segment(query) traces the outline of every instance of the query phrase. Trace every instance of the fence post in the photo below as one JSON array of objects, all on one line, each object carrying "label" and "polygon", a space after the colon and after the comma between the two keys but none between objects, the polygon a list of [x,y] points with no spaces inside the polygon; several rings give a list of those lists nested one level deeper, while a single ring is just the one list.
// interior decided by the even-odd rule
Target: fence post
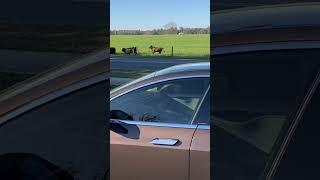
[{"label": "fence post", "polygon": [[171,50],[172,50],[171,56],[173,56],[173,45]]}]

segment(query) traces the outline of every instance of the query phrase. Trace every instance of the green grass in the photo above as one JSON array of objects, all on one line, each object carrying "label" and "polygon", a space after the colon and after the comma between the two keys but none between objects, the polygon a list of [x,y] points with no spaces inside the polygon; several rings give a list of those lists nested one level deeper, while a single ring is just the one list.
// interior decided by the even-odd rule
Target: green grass
[{"label": "green grass", "polygon": [[[202,34],[198,35],[140,35],[111,35],[110,40],[110,47],[116,47],[116,55],[124,55],[121,49],[124,48],[136,46],[138,50],[138,54],[141,56],[151,56],[155,57],[162,56],[171,56],[171,48],[173,45],[173,55],[177,57],[191,57],[210,58],[210,38],[209,34]],[[160,55],[157,53],[153,55],[148,47],[151,45],[164,48],[164,52]]]}]

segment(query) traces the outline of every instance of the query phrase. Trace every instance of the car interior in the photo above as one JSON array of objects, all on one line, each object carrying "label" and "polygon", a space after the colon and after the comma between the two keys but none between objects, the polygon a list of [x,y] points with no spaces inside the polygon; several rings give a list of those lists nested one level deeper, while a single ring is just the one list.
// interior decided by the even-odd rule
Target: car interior
[{"label": "car interior", "polygon": [[[130,92],[111,101],[111,110],[119,110],[131,116],[113,116],[114,118],[124,120],[146,121],[151,122],[159,122],[176,123],[187,124],[191,123],[192,118],[194,113],[200,102],[209,83],[209,79],[201,79],[197,78],[195,79],[174,80],[170,81],[156,84],[152,85]],[[195,86],[200,88],[190,88],[190,85]]]}]

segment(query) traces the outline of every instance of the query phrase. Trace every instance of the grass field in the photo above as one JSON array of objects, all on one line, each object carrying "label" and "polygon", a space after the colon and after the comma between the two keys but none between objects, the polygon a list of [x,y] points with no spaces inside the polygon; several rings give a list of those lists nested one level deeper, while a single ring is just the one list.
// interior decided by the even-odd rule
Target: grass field
[{"label": "grass field", "polygon": [[[116,47],[116,55],[123,55],[122,48],[124,48],[136,46],[138,51],[138,55],[145,56],[171,56],[171,48],[173,45],[173,56],[184,57],[192,57],[209,58],[210,54],[210,38],[209,34],[202,34],[198,35],[111,35],[110,40],[110,47]],[[159,55],[158,53],[152,54],[149,48],[150,44],[151,45],[164,48],[163,54]]]}]

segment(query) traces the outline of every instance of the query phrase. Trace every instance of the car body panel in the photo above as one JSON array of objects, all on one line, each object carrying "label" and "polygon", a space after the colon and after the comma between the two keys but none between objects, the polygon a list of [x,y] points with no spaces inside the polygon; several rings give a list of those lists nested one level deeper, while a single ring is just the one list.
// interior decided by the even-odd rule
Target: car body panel
[{"label": "car body panel", "polygon": [[230,54],[238,53],[242,53],[258,51],[267,51],[280,50],[309,49],[319,49],[320,47],[320,41],[289,41],[285,42],[275,42],[265,43],[247,44],[231,45],[229,46],[219,47],[212,49],[212,53],[215,55]]},{"label": "car body panel", "polygon": [[[128,127],[128,134],[132,131],[136,131],[137,137],[131,135],[125,135],[118,132],[110,131],[110,138],[111,158],[110,171],[111,179],[118,180],[129,179],[150,180],[148,179],[159,180],[167,179],[170,180],[188,180],[190,177],[190,163],[194,163],[205,160],[207,161],[200,166],[194,164],[192,167],[192,178],[209,179],[210,130],[208,124],[204,129],[199,131],[194,138],[195,131],[198,125],[167,123],[132,121],[127,121],[117,120],[125,123],[124,126]],[[210,77],[210,63],[192,63],[188,64],[174,66],[148,75],[113,90],[110,94],[110,101],[134,90],[156,83],[176,79],[180,79],[198,77]],[[173,146],[157,145],[150,143],[154,138],[173,139],[179,139],[180,142]],[[190,149],[193,143],[193,150],[192,162],[190,158]]]},{"label": "car body panel", "polygon": [[[109,72],[108,64],[105,58],[95,58],[97,55],[97,53],[93,53],[90,55],[86,56],[79,59],[74,62],[66,64],[50,70],[40,75],[25,81],[25,82],[7,90],[7,91],[2,94],[0,102],[0,116],[3,116],[8,113],[22,106],[42,97],[59,90],[67,87],[71,85],[90,78],[103,74],[105,74],[107,80],[109,75],[108,70]],[[98,53],[100,56],[104,54],[104,51]]]},{"label": "car body panel", "polygon": [[[139,139],[130,139],[118,133],[111,131],[110,136],[111,141],[110,146],[111,157],[110,162],[110,171],[111,179],[118,180],[136,179],[143,180],[161,180],[165,179],[170,180],[183,179],[188,180],[189,162],[189,150],[192,138],[195,128],[187,129],[183,128],[161,127],[137,125],[139,130]],[[156,138],[167,138],[178,139],[182,143],[172,146],[155,145],[149,142]]]},{"label": "car body panel", "polygon": [[210,142],[210,129],[200,129],[198,127],[193,137],[190,149],[190,180],[209,179],[210,179],[210,143],[207,142]]},{"label": "car body panel", "polygon": [[224,10],[220,10],[211,12],[211,23],[214,27],[212,30],[213,34],[229,33],[236,32],[247,32],[256,30],[271,29],[283,29],[299,27],[319,27],[320,23],[317,18],[320,14],[320,3],[316,2],[312,3],[308,2],[309,3],[287,3],[275,5],[264,5],[247,7],[243,8],[239,8]]},{"label": "car body panel", "polygon": [[242,32],[228,33],[219,34],[219,36],[213,38],[214,47],[220,47],[233,45],[244,44],[249,44],[277,42],[298,41],[313,41],[320,40],[320,34],[319,36],[320,28],[320,27],[316,28],[304,27],[300,27],[302,28],[291,28],[281,29],[259,30],[246,32]]},{"label": "car body panel", "polygon": [[286,4],[267,6],[259,6],[247,8],[241,8],[229,10],[216,11],[211,14],[211,23],[214,28],[211,37],[213,43],[211,49],[211,55],[215,55],[215,48],[223,47],[223,48],[242,45],[250,45],[252,46],[261,44],[274,43],[301,42],[303,41],[312,43],[320,40],[320,21],[313,17],[318,17],[320,13],[320,3],[293,3],[291,4]]}]

